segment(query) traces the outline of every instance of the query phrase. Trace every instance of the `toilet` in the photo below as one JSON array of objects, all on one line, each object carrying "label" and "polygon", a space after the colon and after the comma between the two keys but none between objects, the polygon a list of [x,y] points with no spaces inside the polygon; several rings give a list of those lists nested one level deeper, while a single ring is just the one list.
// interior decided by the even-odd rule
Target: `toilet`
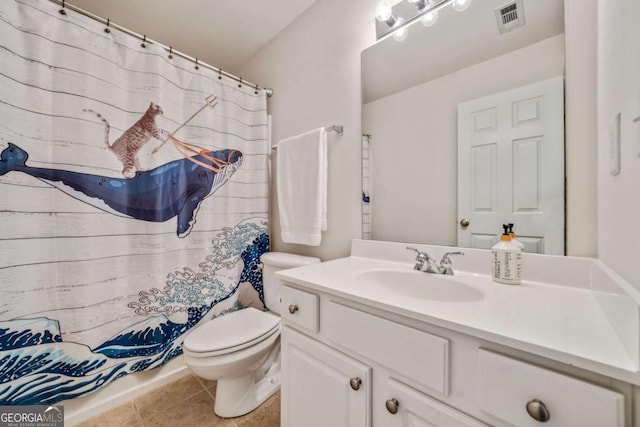
[{"label": "toilet", "polygon": [[195,375],[205,379],[217,380],[217,385],[214,411],[218,416],[227,418],[241,416],[255,409],[280,388],[280,280],[273,275],[277,271],[321,262],[318,258],[275,252],[262,254],[260,260],[263,266],[263,285],[265,305],[269,311],[263,311],[250,307],[212,319],[188,334],[184,340],[183,349],[185,363]]}]

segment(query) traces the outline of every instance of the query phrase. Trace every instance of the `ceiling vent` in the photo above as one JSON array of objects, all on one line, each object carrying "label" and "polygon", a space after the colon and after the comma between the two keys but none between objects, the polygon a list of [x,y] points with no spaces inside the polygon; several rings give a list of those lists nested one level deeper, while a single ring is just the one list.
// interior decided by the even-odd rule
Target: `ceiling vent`
[{"label": "ceiling vent", "polygon": [[525,24],[524,13],[522,2],[522,0],[516,0],[510,2],[495,9],[495,13],[498,24],[499,30],[501,34],[511,31]]}]

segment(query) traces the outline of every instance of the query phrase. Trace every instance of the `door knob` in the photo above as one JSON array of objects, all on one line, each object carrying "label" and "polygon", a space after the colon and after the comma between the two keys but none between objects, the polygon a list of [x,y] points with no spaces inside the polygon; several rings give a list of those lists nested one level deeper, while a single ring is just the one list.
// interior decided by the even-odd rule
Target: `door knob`
[{"label": "door knob", "polygon": [[550,418],[550,414],[543,402],[537,399],[533,399],[526,404],[526,409],[529,415],[536,420],[540,422],[547,422]]},{"label": "door knob", "polygon": [[393,398],[386,401],[386,408],[390,414],[395,414],[398,412],[399,402],[394,398]]},{"label": "door knob", "polygon": [[460,224],[462,227],[466,227],[469,226],[470,223],[468,219],[464,218],[460,220]]},{"label": "door knob", "polygon": [[289,305],[289,311],[291,315],[295,314],[298,310],[298,306],[294,304],[290,304],[292,305]]},{"label": "door knob", "polygon": [[350,381],[350,385],[353,390],[359,390],[362,382],[360,378],[356,377],[357,378],[351,378]]}]

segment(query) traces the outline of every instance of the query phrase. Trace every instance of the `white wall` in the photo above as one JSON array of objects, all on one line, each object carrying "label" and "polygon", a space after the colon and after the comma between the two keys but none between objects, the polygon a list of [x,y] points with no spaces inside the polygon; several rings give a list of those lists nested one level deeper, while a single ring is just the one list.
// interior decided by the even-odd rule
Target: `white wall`
[{"label": "white wall", "polygon": [[[558,35],[526,47],[366,104],[363,111],[363,132],[373,135],[371,154],[374,171],[372,175],[372,239],[408,242],[425,242],[438,245],[455,245],[457,240],[457,107],[459,103],[521,86],[564,74],[564,35]],[[396,159],[404,159],[400,164]]]},{"label": "white wall", "polygon": [[[632,120],[640,115],[640,27],[638,23],[640,16],[640,2],[636,0],[599,0],[598,5],[598,205],[598,252],[600,258],[634,286],[640,289],[640,268],[638,264],[640,257],[640,229],[637,224],[640,217],[640,123]],[[613,176],[609,174],[609,140],[608,131],[610,121],[617,112],[621,112],[621,170],[619,175]]]},{"label": "white wall", "polygon": [[[361,107],[360,52],[375,41],[374,17],[377,0],[318,0],[295,21],[271,41],[246,63],[239,72],[243,77],[275,89],[275,94],[269,101],[270,112],[273,116],[273,143],[283,138],[295,135],[314,128],[335,124],[344,126],[344,136],[340,137],[333,133],[329,134],[328,231],[323,233],[321,246],[313,247],[286,244],[281,241],[276,193],[272,191],[272,250],[317,256],[326,260],[349,255],[351,239],[361,237]],[[272,172],[272,190],[276,189],[275,168]]]}]

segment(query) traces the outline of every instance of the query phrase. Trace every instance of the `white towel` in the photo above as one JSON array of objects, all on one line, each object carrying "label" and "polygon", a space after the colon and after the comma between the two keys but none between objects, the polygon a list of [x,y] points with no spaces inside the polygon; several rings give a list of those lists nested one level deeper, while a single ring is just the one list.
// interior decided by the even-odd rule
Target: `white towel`
[{"label": "white towel", "polygon": [[327,229],[326,211],[327,189],[327,134],[323,127],[300,135],[282,140],[277,145],[277,190],[279,214],[281,227],[281,237],[284,242],[318,246],[321,241],[321,232]]}]

